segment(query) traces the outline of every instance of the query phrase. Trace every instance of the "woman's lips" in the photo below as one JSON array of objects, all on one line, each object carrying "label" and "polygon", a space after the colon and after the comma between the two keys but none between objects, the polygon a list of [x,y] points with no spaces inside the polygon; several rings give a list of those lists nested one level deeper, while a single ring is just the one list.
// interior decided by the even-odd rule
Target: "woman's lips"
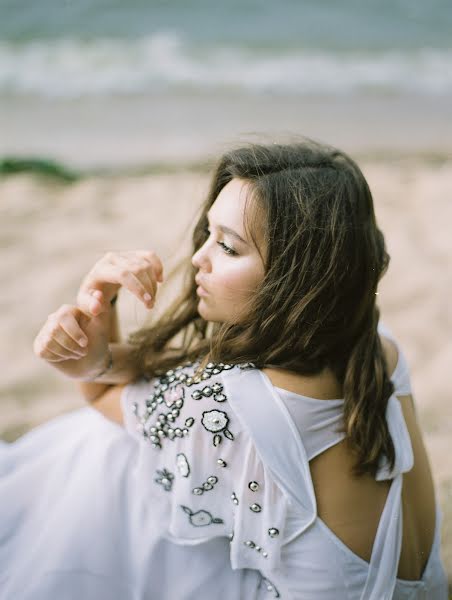
[{"label": "woman's lips", "polygon": [[209,294],[203,287],[199,285],[196,291],[199,296],[207,296]]},{"label": "woman's lips", "polygon": [[198,287],[196,291],[198,295],[203,296],[205,296],[209,294],[209,292],[203,287],[202,282],[198,277],[195,277],[195,282],[197,283]]}]

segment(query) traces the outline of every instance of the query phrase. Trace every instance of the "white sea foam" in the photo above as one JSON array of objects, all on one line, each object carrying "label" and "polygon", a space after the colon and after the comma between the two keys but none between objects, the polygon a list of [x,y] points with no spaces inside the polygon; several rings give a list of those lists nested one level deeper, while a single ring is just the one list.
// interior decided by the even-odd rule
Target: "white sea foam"
[{"label": "white sea foam", "polygon": [[146,93],[170,88],[214,91],[229,88],[252,93],[263,92],[301,95],[310,94],[344,94],[354,91],[366,91],[390,93],[409,92],[413,93],[448,95],[452,93],[452,50],[420,49],[414,51],[358,52],[338,53],[297,49],[274,52],[234,47],[197,47],[185,42],[177,33],[163,32],[135,40],[113,39],[98,39],[90,42],[77,39],[65,39],[30,42],[23,44],[0,42],[0,94],[36,94],[48,97],[75,97],[93,95]]}]

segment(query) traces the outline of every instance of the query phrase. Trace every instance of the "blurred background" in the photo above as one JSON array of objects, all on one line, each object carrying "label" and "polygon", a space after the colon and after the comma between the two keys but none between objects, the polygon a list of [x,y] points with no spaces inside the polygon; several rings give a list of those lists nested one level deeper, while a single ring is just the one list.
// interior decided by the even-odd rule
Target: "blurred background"
[{"label": "blurred background", "polygon": [[[383,318],[398,337],[411,367],[415,396],[443,511],[443,555],[452,580],[452,477],[450,431],[452,420],[452,389],[449,372],[452,361],[452,233],[452,5],[449,0],[341,0],[259,0],[223,0],[220,4],[201,0],[58,0],[0,0],[0,279],[2,283],[0,322],[0,436],[9,441],[58,414],[84,405],[75,386],[34,356],[31,343],[50,312],[63,303],[73,303],[81,278],[106,250],[152,248],[162,256],[166,271],[189,249],[190,228],[208,185],[209,169],[221,152],[242,142],[291,140],[303,134],[340,147],[358,161],[373,190],[378,221],[385,234],[392,262],[378,292]],[[122,293],[119,304],[123,335],[140,326],[147,315],[137,301]],[[177,283],[162,287],[155,314],[177,289]]]}]

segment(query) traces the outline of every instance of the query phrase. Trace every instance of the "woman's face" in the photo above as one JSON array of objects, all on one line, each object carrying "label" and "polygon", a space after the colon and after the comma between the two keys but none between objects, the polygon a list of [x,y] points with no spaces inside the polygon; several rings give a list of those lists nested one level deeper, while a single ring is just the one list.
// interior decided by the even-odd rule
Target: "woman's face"
[{"label": "woman's face", "polygon": [[[245,315],[245,308],[264,276],[264,266],[258,250],[251,239],[246,235],[244,224],[246,195],[250,190],[250,183],[234,177],[222,190],[208,212],[208,237],[205,243],[192,257],[192,263],[198,270],[195,280],[198,284],[197,293],[199,297],[198,312],[207,321],[234,323],[239,323]],[[262,243],[257,241],[263,254]]]}]

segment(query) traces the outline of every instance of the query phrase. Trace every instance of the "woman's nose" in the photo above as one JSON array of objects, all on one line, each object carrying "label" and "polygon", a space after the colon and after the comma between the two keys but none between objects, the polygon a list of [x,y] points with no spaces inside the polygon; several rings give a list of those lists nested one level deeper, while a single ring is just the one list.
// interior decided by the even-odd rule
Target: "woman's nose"
[{"label": "woman's nose", "polygon": [[208,271],[210,268],[210,261],[208,257],[208,254],[206,250],[206,244],[205,244],[198,249],[192,257],[192,265],[196,268],[200,270]]}]

